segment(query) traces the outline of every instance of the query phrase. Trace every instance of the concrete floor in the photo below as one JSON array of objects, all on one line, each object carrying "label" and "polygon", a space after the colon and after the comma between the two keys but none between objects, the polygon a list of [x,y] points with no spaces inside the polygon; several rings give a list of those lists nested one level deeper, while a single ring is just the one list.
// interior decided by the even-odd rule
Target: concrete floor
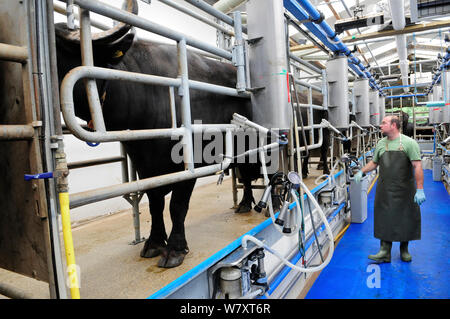
[{"label": "concrete floor", "polygon": [[[196,187],[190,203],[190,207],[186,221],[186,234],[190,251],[182,265],[176,268],[166,269],[157,267],[158,257],[150,259],[141,258],[139,254],[144,244],[130,245],[134,238],[132,211],[126,210],[82,224],[73,227],[73,237],[76,261],[79,267],[81,290],[81,298],[105,298],[109,299],[120,298],[146,298],[233,241],[240,236],[268,218],[254,211],[242,214],[234,213],[231,188],[231,179],[227,178],[220,186],[212,183]],[[48,284],[31,279],[5,270],[0,269],[0,282],[12,285],[24,291],[33,298],[49,298]],[[143,203],[140,208],[141,235],[148,238],[151,222],[148,205]],[[315,185],[314,180],[322,173],[311,169],[311,176],[305,182],[311,190]],[[168,208],[169,195],[167,196],[165,214],[166,231],[170,234],[171,224]],[[257,202],[260,198],[263,190],[254,190],[254,197]],[[243,191],[239,190],[239,202]]]}]

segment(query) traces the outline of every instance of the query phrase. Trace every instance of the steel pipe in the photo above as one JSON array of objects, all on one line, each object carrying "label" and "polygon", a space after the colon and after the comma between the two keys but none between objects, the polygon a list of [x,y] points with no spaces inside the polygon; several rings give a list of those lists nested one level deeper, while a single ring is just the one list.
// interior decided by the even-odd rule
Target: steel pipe
[{"label": "steel pipe", "polygon": [[[92,78],[114,80],[122,80],[155,85],[174,87],[180,87],[181,83],[181,78],[176,79],[130,72],[96,67],[90,67],[82,66],[73,69],[66,75],[61,84],[61,106],[64,119],[67,126],[75,136],[85,141],[102,142],[137,140],[156,138],[169,138],[173,136],[182,136],[185,132],[185,128],[166,129],[130,130],[107,132],[91,132],[83,129],[76,119],[75,114],[73,98],[73,89],[77,81],[83,78]],[[248,94],[237,94],[236,90],[196,81],[189,81],[189,88],[196,89],[222,94],[243,97],[248,97]]]},{"label": "steel pipe", "polygon": [[11,299],[34,299],[34,297],[26,292],[14,286],[10,285],[6,283],[0,283],[0,295],[1,295],[5,296]]},{"label": "steel pipe", "polygon": [[33,139],[34,135],[34,130],[33,126],[29,125],[0,125],[0,141],[5,140],[11,141],[24,140],[29,140]]},{"label": "steel pipe", "polygon": [[225,50],[221,49],[202,41],[196,39],[187,35],[172,30],[164,26],[152,22],[133,14],[98,1],[86,0],[74,0],[74,3],[78,5],[82,8],[108,17],[112,19],[129,24],[142,29],[162,36],[174,40],[178,42],[185,38],[186,44],[211,53],[231,61],[232,59],[232,54]]},{"label": "steel pipe", "polygon": [[234,64],[237,69],[237,81],[236,88],[238,92],[245,92],[247,86],[246,83],[245,57],[244,48],[244,41],[242,33],[242,25],[241,12],[237,11],[233,13],[233,17],[235,22],[234,28],[235,30],[235,44],[234,48],[235,58]]},{"label": "steel pipe", "polygon": [[310,108],[318,110],[326,110],[326,108],[322,106],[318,105],[310,104],[306,104],[298,103],[300,104],[294,103],[292,104],[295,106],[306,108]]},{"label": "steel pipe", "polygon": [[226,153],[224,156],[224,160],[220,163],[193,169],[193,171],[187,170],[144,179],[122,184],[115,185],[88,191],[72,194],[70,196],[70,208],[79,207],[88,204],[108,199],[125,195],[130,193],[143,192],[146,190],[195,178],[206,176],[225,169],[230,165],[232,154],[232,135],[230,130],[227,130],[226,135]]},{"label": "steel pipe", "polygon": [[[102,30],[107,30],[111,28],[110,26],[104,23],[91,18],[91,25],[96,28]],[[60,4],[59,2],[55,1],[53,3],[53,7],[54,11],[65,16],[66,16],[66,7]],[[73,12],[73,16],[75,20],[79,20],[79,15],[77,12]]]},{"label": "steel pipe", "polygon": [[28,51],[27,47],[24,47],[0,43],[0,60],[15,62],[22,63],[22,64],[27,63],[28,57]]},{"label": "steel pipe", "polygon": [[72,169],[76,169],[88,167],[93,166],[106,164],[118,162],[121,162],[127,159],[126,158],[125,156],[115,156],[113,157],[109,157],[90,160],[80,161],[69,163],[67,165],[69,170]]},{"label": "steel pipe", "polygon": [[[90,14],[87,10],[80,8],[80,35],[81,57],[83,66],[94,66],[93,51],[91,35],[90,18]],[[106,132],[102,109],[98,93],[97,85],[95,79],[85,79],[85,87],[88,100],[90,106],[90,112],[93,125],[96,131],[101,132]]]},{"label": "steel pipe", "polygon": [[[204,1],[200,0],[185,0],[185,1],[198,8],[209,14],[222,21],[231,26],[234,26],[234,20],[222,12],[218,10]],[[247,28],[243,26],[242,31],[247,34]]]},{"label": "steel pipe", "polygon": [[289,56],[291,59],[299,63],[317,73],[320,75],[322,74],[322,70],[319,68],[308,62],[304,60],[299,57],[295,56],[294,54],[290,53]]}]

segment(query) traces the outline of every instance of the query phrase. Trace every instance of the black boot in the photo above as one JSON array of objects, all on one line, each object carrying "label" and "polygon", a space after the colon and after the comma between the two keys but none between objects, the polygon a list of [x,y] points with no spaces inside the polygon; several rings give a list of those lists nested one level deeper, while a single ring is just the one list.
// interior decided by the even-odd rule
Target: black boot
[{"label": "black boot", "polygon": [[405,262],[411,262],[412,260],[412,256],[409,254],[408,249],[408,244],[409,242],[405,241],[407,242],[401,242],[400,245],[400,252],[401,260]]},{"label": "black boot", "polygon": [[382,262],[390,263],[391,261],[391,254],[392,242],[385,241],[381,240],[380,243],[380,249],[378,253],[374,255],[369,255],[368,258],[375,261],[379,263],[384,263]]}]

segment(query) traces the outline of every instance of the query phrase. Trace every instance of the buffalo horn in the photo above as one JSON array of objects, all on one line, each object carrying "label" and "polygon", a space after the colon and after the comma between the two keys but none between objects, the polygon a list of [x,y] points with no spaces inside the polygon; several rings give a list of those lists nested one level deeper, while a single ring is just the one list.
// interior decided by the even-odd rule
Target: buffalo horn
[{"label": "buffalo horn", "polygon": [[[93,43],[98,44],[105,44],[114,42],[122,37],[131,29],[131,25],[120,22],[110,29],[102,32],[96,33],[92,35],[92,39]],[[66,27],[62,28],[57,24],[55,30],[56,34],[60,37],[65,39],[68,41],[78,43],[80,42],[80,29],[70,30]],[[136,0],[124,0],[124,6],[126,11],[134,14],[138,14],[138,6]]]}]

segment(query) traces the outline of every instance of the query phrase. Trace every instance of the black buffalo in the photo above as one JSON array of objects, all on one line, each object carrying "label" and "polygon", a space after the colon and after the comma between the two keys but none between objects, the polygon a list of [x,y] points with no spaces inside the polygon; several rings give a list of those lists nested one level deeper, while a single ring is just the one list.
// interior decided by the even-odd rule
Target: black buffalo
[{"label": "black buffalo", "polygon": [[[145,191],[149,200],[150,212],[152,219],[150,235],[141,252],[141,256],[149,258],[161,255],[158,266],[168,268],[180,265],[189,251],[185,235],[184,223],[196,180],[193,179]],[[172,123],[167,87],[155,86],[129,82],[97,80],[97,87],[102,98],[102,107],[107,131],[131,129],[136,130],[143,129],[170,128]],[[99,67],[177,78],[178,71],[176,46],[136,41],[133,34],[128,33],[130,27],[121,23],[109,31],[93,39],[94,64]],[[183,163],[176,164],[171,159],[171,153],[178,140],[166,139],[152,139],[154,140],[124,142],[125,148],[141,179],[182,171],[184,167]],[[192,121],[199,120],[206,124],[230,123],[234,112],[252,119],[250,99],[215,94],[191,89],[190,94]],[[203,57],[188,51],[188,71],[190,79],[234,88],[236,84],[236,69],[230,64]],[[64,23],[55,24],[58,71],[59,81],[74,67],[81,65],[79,38],[77,32],[70,31]],[[241,177],[244,184],[244,195],[237,212],[250,211],[253,198],[251,188],[251,180],[259,177],[259,168],[255,169],[255,164],[240,164]],[[83,84],[81,80],[74,88],[75,115],[89,122],[91,118]],[[168,237],[163,220],[164,198],[171,191],[170,214],[173,226]],[[181,126],[180,98],[176,96],[177,127]],[[130,12],[137,13],[137,5],[135,0],[129,0],[127,7]]]},{"label": "black buffalo", "polygon": [[[103,96],[102,105],[106,128],[110,131],[130,129],[171,128],[171,118],[168,88],[129,82],[97,80],[99,96]],[[148,197],[152,220],[151,233],[141,252],[141,257],[152,257],[163,255],[158,264],[161,267],[174,267],[180,265],[188,251],[185,235],[184,222],[188,210],[189,202],[196,180],[192,179],[174,184],[160,187],[146,191]],[[178,77],[177,56],[177,46],[135,41],[133,34],[127,33],[131,27],[119,23],[115,28],[93,39],[94,64],[99,67],[142,73],[174,78]],[[164,139],[141,141],[131,141],[123,143],[141,179],[180,171],[184,169],[184,163],[175,164],[171,159],[171,151],[178,140]],[[238,113],[251,119],[251,102],[247,99],[214,94],[196,90],[190,90],[191,112],[192,120],[200,120],[205,124],[230,123],[233,114]],[[231,64],[219,62],[188,52],[188,69],[190,79],[224,86],[232,88],[236,86],[236,70]],[[81,59],[78,33],[67,29],[66,23],[55,24],[58,71],[60,82],[69,70],[81,64]],[[84,87],[80,80],[74,88],[75,115],[89,122],[91,119]],[[164,197],[171,191],[170,212],[173,225],[170,236],[167,236],[163,219]],[[247,186],[250,183],[254,170],[251,165],[241,170]],[[253,199],[249,190],[244,190],[244,197],[241,204],[249,206]],[[181,126],[180,99],[176,96],[177,126]],[[137,5],[135,1],[128,1],[128,10],[137,14]]]},{"label": "black buffalo", "polygon": [[[330,145],[330,134],[329,129],[325,128],[323,130],[323,139],[322,146],[319,148],[302,152],[303,163],[302,164],[302,174],[303,178],[307,178],[309,173],[309,160],[311,156],[319,156],[319,162],[318,169],[322,169],[324,174],[328,174],[330,173],[327,160],[328,156],[328,152]],[[306,139],[306,144],[310,145],[318,143],[319,135],[319,129],[314,129],[314,134],[315,140],[311,142],[310,138],[309,131],[304,131],[305,137],[301,131],[299,134],[300,142],[300,146],[304,146]],[[320,124],[323,119],[328,119],[328,112],[325,110],[319,110],[313,109],[313,124]],[[297,112],[297,120],[300,128],[302,121],[304,126],[308,126],[308,109],[304,108],[301,108],[301,119]],[[323,105],[323,95],[313,90],[312,95],[312,104],[317,105]],[[298,94],[298,102],[301,104],[308,104],[308,99],[306,94]]]}]

